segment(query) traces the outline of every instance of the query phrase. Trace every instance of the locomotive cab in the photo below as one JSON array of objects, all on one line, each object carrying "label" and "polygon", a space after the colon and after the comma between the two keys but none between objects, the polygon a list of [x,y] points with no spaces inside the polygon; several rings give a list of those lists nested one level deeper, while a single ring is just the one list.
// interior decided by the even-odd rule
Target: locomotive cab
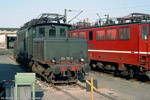
[{"label": "locomotive cab", "polygon": [[[146,24],[140,24],[139,27],[139,60],[141,64],[142,65],[146,65],[149,61],[150,60],[146,59],[150,57],[148,56],[150,51],[149,46],[150,38],[149,31],[149,27],[148,26],[150,25]],[[148,69],[148,66],[147,67]]]},{"label": "locomotive cab", "polygon": [[141,65],[141,67],[142,65],[145,71],[145,69],[148,70],[145,74],[150,78],[150,70],[149,72],[150,68],[150,24],[146,23],[147,24],[140,24],[139,27],[139,32],[140,30],[139,34],[140,32],[139,39],[139,61]]},{"label": "locomotive cab", "polygon": [[70,25],[66,26],[60,24],[56,25],[58,24],[54,25],[56,24],[52,24],[50,25],[46,25],[38,26],[37,28],[37,32],[36,37],[43,38],[57,38],[55,37],[61,38],[59,37],[63,38],[67,38],[68,36],[68,30]]}]

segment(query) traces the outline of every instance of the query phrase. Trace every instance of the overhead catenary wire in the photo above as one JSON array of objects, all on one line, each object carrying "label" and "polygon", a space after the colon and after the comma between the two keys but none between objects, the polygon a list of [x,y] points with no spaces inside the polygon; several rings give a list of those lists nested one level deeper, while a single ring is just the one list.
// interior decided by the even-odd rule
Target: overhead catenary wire
[{"label": "overhead catenary wire", "polygon": [[78,16],[84,11],[80,11],[78,14],[69,21],[67,22],[69,23],[74,19],[78,17],[76,16]]}]

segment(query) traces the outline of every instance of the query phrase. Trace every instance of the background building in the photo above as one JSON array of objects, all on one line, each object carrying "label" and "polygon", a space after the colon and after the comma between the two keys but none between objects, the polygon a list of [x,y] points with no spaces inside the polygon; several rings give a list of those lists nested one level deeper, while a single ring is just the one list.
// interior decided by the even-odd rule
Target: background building
[{"label": "background building", "polygon": [[13,43],[16,39],[16,33],[18,30],[18,28],[0,28],[0,48],[13,48]]}]

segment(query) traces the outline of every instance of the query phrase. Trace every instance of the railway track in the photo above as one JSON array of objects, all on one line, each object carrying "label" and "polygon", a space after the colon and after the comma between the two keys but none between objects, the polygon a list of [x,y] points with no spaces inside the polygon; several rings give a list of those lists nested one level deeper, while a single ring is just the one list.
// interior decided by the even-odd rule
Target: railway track
[{"label": "railway track", "polygon": [[[78,98],[66,91],[62,89],[58,86],[50,83],[45,83],[44,82],[45,86],[49,87],[49,86],[57,90],[58,91],[60,91],[69,96],[74,100],[82,100]],[[111,100],[119,100],[115,98],[100,92],[100,91],[95,92],[97,91],[94,92],[97,93],[97,94],[105,97]],[[72,85],[75,85],[77,87],[81,88],[81,89],[86,91],[86,87],[78,83]],[[43,83],[40,79],[39,81]]]},{"label": "railway track", "polygon": [[72,98],[72,100],[81,100],[68,92],[64,90],[58,86],[51,83],[46,83],[48,82],[45,83],[42,81],[38,79],[38,81],[40,81],[43,85],[47,87],[51,87],[56,90],[59,91],[60,91],[68,96]]},{"label": "railway track", "polygon": [[[100,92],[101,91],[96,91],[94,92],[105,97],[111,100],[119,100],[115,98],[105,94]],[[86,89],[86,87],[78,83],[75,84],[82,89]]]}]

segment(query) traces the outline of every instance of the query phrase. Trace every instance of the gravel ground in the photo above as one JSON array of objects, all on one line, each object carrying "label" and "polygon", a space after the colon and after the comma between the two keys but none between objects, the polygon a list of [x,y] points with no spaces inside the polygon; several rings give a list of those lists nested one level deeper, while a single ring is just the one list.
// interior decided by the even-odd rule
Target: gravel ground
[{"label": "gravel ground", "polygon": [[[62,89],[64,91],[68,93],[63,93],[65,92],[59,91],[57,90],[52,87],[47,87],[47,85],[45,85],[45,83],[38,81],[38,82],[40,86],[44,91],[44,96],[43,94],[42,100],[50,100],[48,99],[55,100],[91,100],[91,94],[90,92],[86,92],[86,90],[80,88],[74,85],[60,86],[56,86]],[[125,94],[117,93],[107,88],[99,88],[99,91],[104,94],[112,97],[116,99],[117,100],[132,100],[134,99],[130,96]],[[108,98],[98,94],[94,92],[93,97],[94,100],[112,100]],[[78,84],[83,84],[81,85],[85,86],[85,83],[78,82],[80,83]]]},{"label": "gravel ground", "polygon": [[148,84],[136,81],[125,80],[120,78],[108,76],[107,75],[105,76],[104,74],[100,75],[91,73],[89,74],[89,78],[91,77],[95,77],[93,78],[98,80],[98,88],[101,89],[111,90],[112,91],[123,96],[124,97],[128,97],[132,100],[150,100],[150,85],[148,85]]},{"label": "gravel ground", "polygon": [[13,49],[1,49],[0,47],[0,55],[12,55],[13,53]]},{"label": "gravel ground", "polygon": [[[56,86],[62,89],[64,92],[65,90],[65,93],[61,91],[59,91],[57,90],[52,87],[48,87],[46,86],[42,83],[38,81],[38,82],[43,90],[44,90],[44,95],[42,99],[43,100],[50,100],[48,99],[55,100],[91,100],[91,93],[89,92],[85,92],[87,91],[83,90],[80,88],[74,85],[62,86]],[[95,93],[94,94],[94,100],[111,100],[107,98],[102,96]]]},{"label": "gravel ground", "polygon": [[21,68],[20,67],[20,66],[16,64],[17,63],[13,61],[13,60],[9,58],[11,56],[9,55],[0,55],[0,80],[14,80],[14,74],[15,76],[17,72],[26,72]]}]

